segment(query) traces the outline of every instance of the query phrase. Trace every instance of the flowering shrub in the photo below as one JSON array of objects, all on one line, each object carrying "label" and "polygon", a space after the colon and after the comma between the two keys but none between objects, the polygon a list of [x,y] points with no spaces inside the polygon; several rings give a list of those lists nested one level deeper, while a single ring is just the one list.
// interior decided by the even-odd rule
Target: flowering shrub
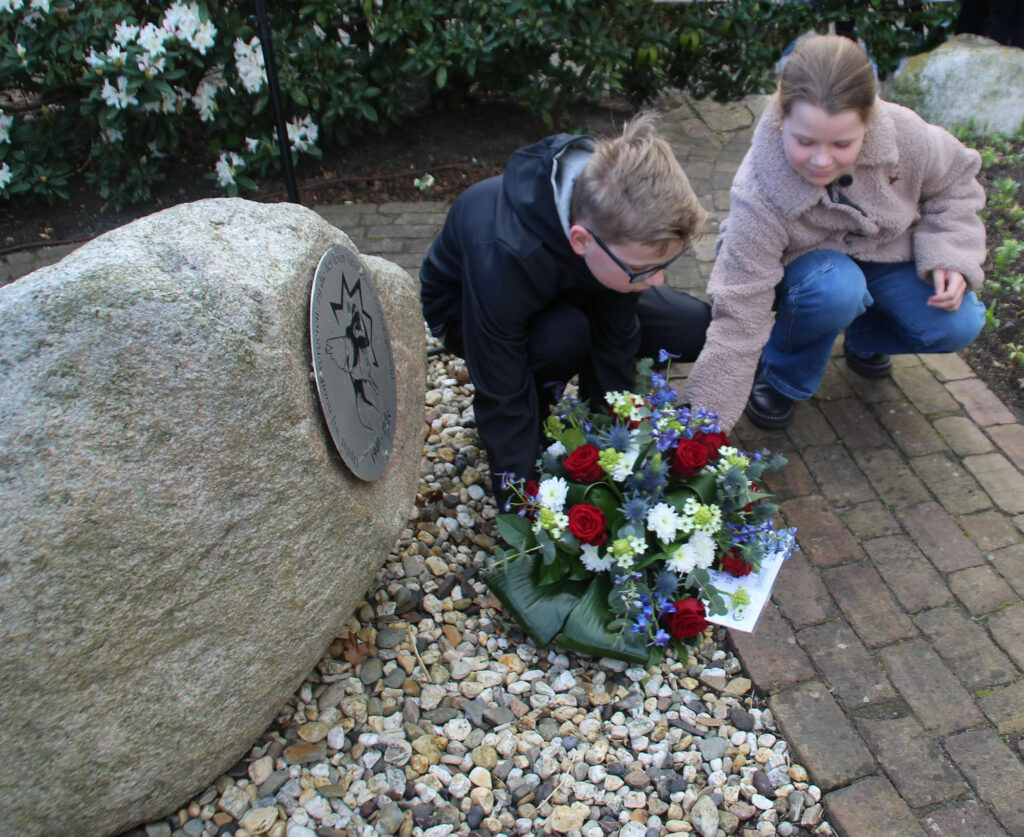
[{"label": "flowering shrub", "polygon": [[[614,91],[636,102],[652,98],[668,85],[687,86],[698,94],[732,98],[769,86],[765,73],[791,38],[810,27],[852,15],[882,68],[941,32],[936,23],[948,4],[938,11],[862,7],[847,0],[830,4],[821,18],[810,6],[737,0],[715,4],[604,3],[599,0],[553,0],[547,3],[468,0],[307,0],[272,4],[273,46],[286,107],[292,156],[318,154],[319,143],[344,141],[396,122],[437,95],[500,94],[525,104],[551,121],[563,106]],[[67,197],[67,178],[81,171],[114,202],[144,200],[171,160],[195,161],[231,195],[280,165],[261,49],[248,1],[175,0],[166,5],[123,0],[0,0],[0,200]]]},{"label": "flowering shrub", "polygon": [[551,444],[541,456],[539,482],[505,479],[510,513],[498,516],[499,529],[512,551],[499,550],[484,580],[539,646],[545,646],[560,632],[559,644],[564,648],[647,663],[671,645],[685,657],[685,643],[705,630],[707,613],[720,614],[748,603],[741,591],[726,597],[709,584],[708,570],[713,567],[739,576],[758,571],[765,556],[788,555],[795,545],[795,530],[774,530],[771,516],[776,510],[758,484],[764,471],[778,469],[786,460],[769,452],[745,453],[733,447],[718,427],[716,415],[705,410],[672,407],[677,396],[664,374],[651,373],[650,360],[640,364],[641,382],[649,383],[650,395],[621,392],[607,393],[608,413],[595,413],[571,396],[563,399],[544,427]]}]

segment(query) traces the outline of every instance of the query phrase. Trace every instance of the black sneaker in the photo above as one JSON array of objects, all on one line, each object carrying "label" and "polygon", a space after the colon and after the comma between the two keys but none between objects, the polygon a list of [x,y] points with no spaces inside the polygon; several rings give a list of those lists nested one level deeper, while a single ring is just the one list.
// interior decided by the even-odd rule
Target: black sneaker
[{"label": "black sneaker", "polygon": [[746,407],[746,413],[752,422],[757,426],[764,429],[780,429],[786,427],[792,421],[795,411],[795,401],[780,393],[764,380],[756,380],[752,388]]},{"label": "black sneaker", "polygon": [[843,350],[846,363],[850,370],[863,377],[871,379],[881,379],[891,375],[893,365],[891,356],[887,354],[876,353],[866,357],[854,354],[844,342]]}]

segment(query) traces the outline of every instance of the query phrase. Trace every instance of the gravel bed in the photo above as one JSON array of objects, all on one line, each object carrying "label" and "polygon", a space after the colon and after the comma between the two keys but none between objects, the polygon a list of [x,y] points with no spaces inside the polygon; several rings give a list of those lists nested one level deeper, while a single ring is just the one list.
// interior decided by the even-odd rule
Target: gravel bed
[{"label": "gravel bed", "polygon": [[490,476],[479,448],[471,404],[472,389],[462,361],[443,354],[428,360],[423,471],[416,512],[356,614],[274,723],[242,761],[172,817],[133,830],[129,837],[200,837],[204,835],[291,837],[421,837],[564,834],[573,837],[655,837],[672,834],[802,837],[835,834],[823,815],[820,789],[811,783],[732,653],[723,646],[724,630],[708,628],[701,649],[685,664],[670,658],[648,669],[536,648],[511,621],[479,577],[496,540],[496,507],[485,487]]}]

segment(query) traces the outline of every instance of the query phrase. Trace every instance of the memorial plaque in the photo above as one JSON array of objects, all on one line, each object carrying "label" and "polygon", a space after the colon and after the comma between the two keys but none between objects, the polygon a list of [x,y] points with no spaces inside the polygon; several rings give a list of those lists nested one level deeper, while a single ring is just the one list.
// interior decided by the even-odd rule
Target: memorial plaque
[{"label": "memorial plaque", "polygon": [[394,362],[385,317],[375,288],[356,254],[339,244],[325,253],[316,269],[310,300],[310,334],[314,375],[322,409],[334,443],[346,465],[362,480],[372,481],[384,474],[394,442],[397,396]]}]

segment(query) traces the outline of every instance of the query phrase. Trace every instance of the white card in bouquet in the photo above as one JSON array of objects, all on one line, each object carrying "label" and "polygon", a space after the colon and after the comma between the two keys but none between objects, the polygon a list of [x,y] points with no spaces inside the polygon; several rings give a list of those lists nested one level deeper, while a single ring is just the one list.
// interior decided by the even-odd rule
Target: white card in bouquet
[{"label": "white card in bouquet", "polygon": [[[730,601],[730,596],[742,587],[750,602],[739,607],[732,607],[724,614],[706,617],[708,622],[746,632],[753,632],[757,622],[769,598],[780,568],[788,553],[784,551],[765,553],[759,572],[742,577],[737,577],[725,572],[714,570],[709,571],[710,586],[722,591],[724,600]],[[705,601],[706,608],[709,602]]]}]

